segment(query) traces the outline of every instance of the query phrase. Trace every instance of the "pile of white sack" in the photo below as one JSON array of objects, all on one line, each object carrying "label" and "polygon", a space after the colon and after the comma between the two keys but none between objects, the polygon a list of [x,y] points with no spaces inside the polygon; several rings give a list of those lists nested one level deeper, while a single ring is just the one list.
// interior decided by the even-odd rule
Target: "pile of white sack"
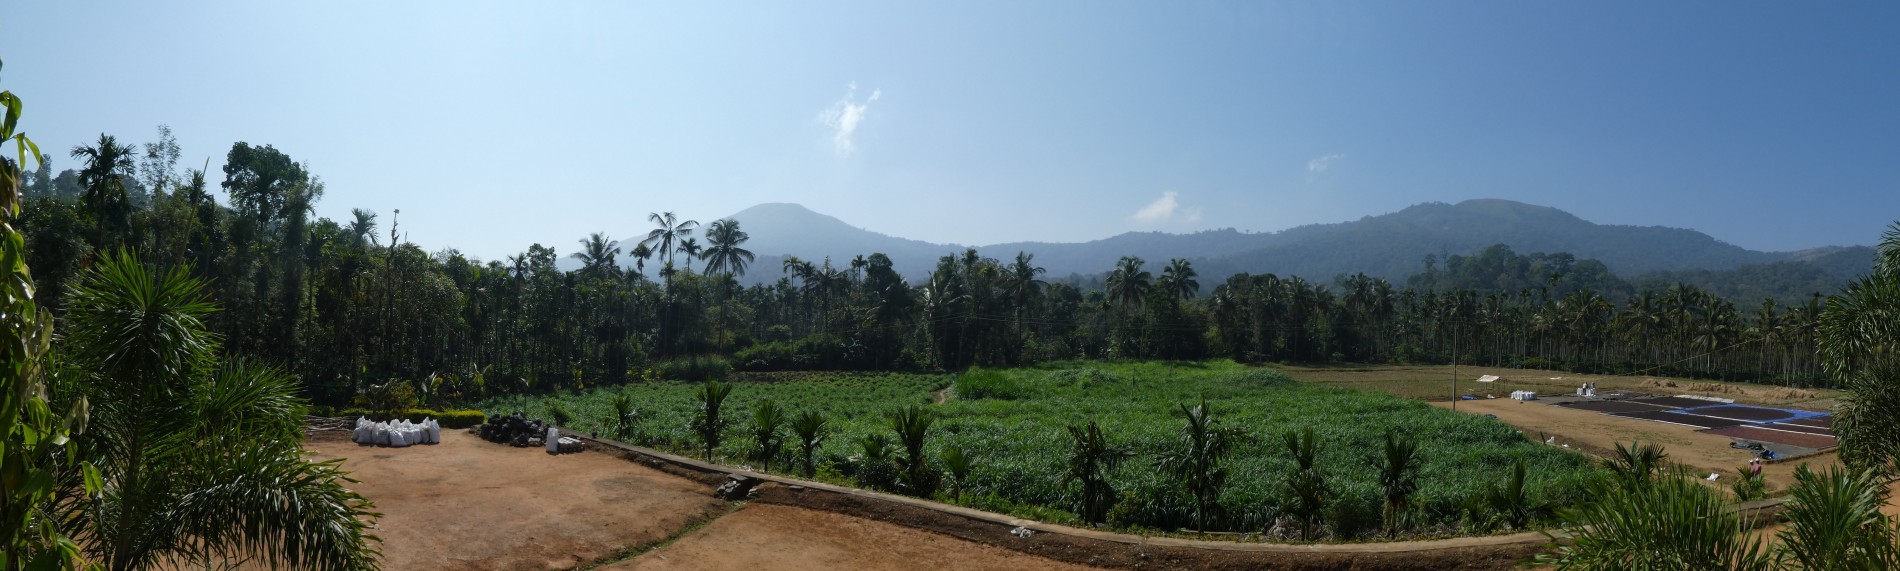
[{"label": "pile of white sack", "polygon": [[404,447],[417,444],[436,444],[440,442],[441,429],[438,422],[429,417],[420,423],[413,423],[403,418],[389,422],[372,422],[359,416],[352,434],[352,440],[359,444]]}]

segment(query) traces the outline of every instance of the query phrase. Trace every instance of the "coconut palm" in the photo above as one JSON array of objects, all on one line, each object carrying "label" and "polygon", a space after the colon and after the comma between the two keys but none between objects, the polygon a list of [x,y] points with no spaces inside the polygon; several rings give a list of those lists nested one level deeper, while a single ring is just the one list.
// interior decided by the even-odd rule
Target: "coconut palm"
[{"label": "coconut palm", "polygon": [[618,242],[610,239],[605,232],[595,232],[585,239],[580,240],[581,250],[569,255],[570,258],[581,261],[583,265],[580,272],[585,275],[597,277],[612,275],[618,268],[615,261],[616,256],[619,252]]},{"label": "coconut palm", "polygon": [[1116,268],[1111,272],[1106,281],[1108,297],[1113,304],[1125,310],[1140,309],[1153,277],[1149,272],[1140,270],[1144,262],[1140,257],[1124,256],[1119,261]]},{"label": "coconut palm", "polygon": [[693,220],[679,221],[672,211],[662,213],[650,213],[648,220],[657,226],[641,243],[669,262],[674,260],[673,256],[679,243],[692,234],[694,229],[698,226],[698,222]]},{"label": "coconut palm", "polygon": [[741,247],[749,238],[748,234],[740,229],[738,220],[732,219],[722,219],[714,222],[710,225],[706,234],[709,245],[705,253],[705,271],[710,274],[722,272],[737,276],[743,276],[747,265],[755,259],[754,253]]},{"label": "coconut palm", "polygon": [[1197,279],[1197,274],[1188,260],[1175,258],[1164,269],[1156,284],[1169,296],[1185,300],[1191,300],[1199,290],[1200,285]]},{"label": "coconut palm", "polygon": [[1107,479],[1107,472],[1113,470],[1124,460],[1134,456],[1134,451],[1128,447],[1110,444],[1096,423],[1092,421],[1083,426],[1069,425],[1067,429],[1072,439],[1062,482],[1064,486],[1079,481],[1082,485],[1082,509],[1080,514],[1085,522],[1094,523],[1102,522],[1117,498],[1115,489]]},{"label": "coconut palm", "polygon": [[99,494],[91,496],[76,517],[81,527],[76,536],[89,555],[109,569],[145,569],[173,560],[204,561],[253,557],[284,565],[322,569],[359,569],[377,567],[375,537],[367,532],[376,517],[369,502],[344,486],[351,481],[339,468],[341,461],[309,462],[300,449],[304,407],[290,375],[258,365],[218,363],[219,339],[207,330],[203,319],[216,309],[205,297],[204,285],[183,266],[156,273],[125,253],[109,258],[85,274],[72,293],[70,343],[87,398],[98,413],[81,445],[82,455],[98,466]]}]

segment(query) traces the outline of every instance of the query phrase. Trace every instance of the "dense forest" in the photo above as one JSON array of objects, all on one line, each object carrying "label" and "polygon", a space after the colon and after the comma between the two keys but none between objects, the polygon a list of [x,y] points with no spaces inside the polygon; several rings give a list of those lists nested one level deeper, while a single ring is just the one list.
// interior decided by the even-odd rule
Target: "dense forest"
[{"label": "dense forest", "polygon": [[[1402,285],[1360,273],[1321,283],[1270,274],[1245,274],[1203,285],[1190,261],[1124,258],[1101,279],[1051,280],[1028,253],[998,259],[973,250],[940,259],[922,284],[903,279],[888,257],[871,251],[847,260],[784,259],[774,267],[757,267],[737,220],[700,224],[669,212],[650,215],[653,231],[635,244],[623,244],[596,233],[568,254],[580,267],[564,272],[557,249],[537,243],[503,260],[478,260],[449,249],[430,253],[404,239],[398,218],[358,209],[348,221],[312,217],[325,185],[309,167],[270,145],[232,144],[214,197],[213,174],[175,168],[180,150],[163,127],[156,141],[134,147],[108,135],[69,151],[80,168],[58,172],[44,166],[29,176],[21,221],[45,306],[62,314],[72,278],[108,253],[128,249],[158,268],[182,267],[210,285],[210,297],[225,309],[209,319],[232,353],[294,370],[314,402],[339,405],[392,380],[434,379],[427,391],[454,398],[664,377],[699,378],[730,370],[827,369],[943,370],[1069,359],[1198,359],[1221,356],[1247,362],[1462,362],[1614,373],[1669,374],[1801,385],[1822,382],[1813,357],[1812,325],[1821,308],[1818,297],[1794,306],[1763,299],[1727,299],[1685,282],[1636,290],[1596,262],[1560,253],[1520,255],[1502,246],[1436,261]],[[776,274],[768,284],[741,286],[736,275]],[[624,270],[621,255],[656,273]]]}]

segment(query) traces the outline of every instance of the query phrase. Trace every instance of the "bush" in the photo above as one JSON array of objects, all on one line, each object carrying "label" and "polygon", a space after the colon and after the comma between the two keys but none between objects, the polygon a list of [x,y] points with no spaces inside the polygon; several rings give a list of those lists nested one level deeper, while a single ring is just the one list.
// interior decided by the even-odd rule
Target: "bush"
[{"label": "bush", "polygon": [[693,358],[662,361],[654,364],[652,368],[660,379],[688,382],[699,382],[725,380],[734,368],[727,359],[716,357],[693,357]]},{"label": "bush", "polygon": [[343,417],[361,416],[377,422],[395,419],[408,419],[414,421],[420,421],[427,418],[434,418],[444,429],[457,429],[471,427],[485,422],[484,412],[477,410],[445,410],[415,409],[399,413],[392,413],[384,411],[370,411],[358,408],[337,409],[329,407],[312,407],[309,413],[314,416]]},{"label": "bush", "polygon": [[1027,390],[1013,377],[997,371],[973,367],[957,379],[954,385],[955,394],[960,398],[969,399],[982,399],[1015,400],[1029,396]]}]

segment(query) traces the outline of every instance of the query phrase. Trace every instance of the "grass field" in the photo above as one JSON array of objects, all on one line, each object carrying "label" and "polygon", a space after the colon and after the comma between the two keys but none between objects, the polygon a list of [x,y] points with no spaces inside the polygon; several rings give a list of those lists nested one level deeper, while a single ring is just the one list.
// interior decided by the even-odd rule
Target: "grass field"
[{"label": "grass field", "polygon": [[[855,469],[859,439],[871,433],[891,434],[886,415],[902,406],[937,402],[936,392],[947,388],[949,399],[928,406],[937,418],[929,449],[960,446],[981,458],[957,503],[1054,521],[1072,521],[1081,497],[1079,484],[1064,485],[1061,476],[1071,440],[1064,426],[1096,421],[1112,443],[1132,448],[1137,454],[1109,474],[1122,499],[1109,518],[1118,525],[1172,530],[1190,521],[1192,499],[1153,468],[1153,458],[1177,446],[1183,422],[1180,406],[1205,398],[1221,425],[1238,429],[1246,435],[1227,465],[1231,476],[1221,500],[1223,530],[1262,531],[1282,514],[1279,482],[1294,466],[1278,435],[1292,428],[1314,428],[1323,445],[1320,460],[1332,486],[1336,537],[1355,537],[1355,527],[1377,526],[1378,491],[1370,462],[1387,430],[1417,437],[1422,451],[1418,518],[1422,528],[1451,529],[1462,517],[1467,500],[1505,477],[1519,458],[1527,462],[1531,496],[1539,501],[1564,502],[1593,468],[1576,455],[1529,442],[1509,426],[1493,420],[1436,409],[1421,401],[1377,393],[1294,381],[1279,371],[1221,362],[1195,364],[1120,364],[1074,363],[956,375],[865,374],[811,375],[796,380],[739,384],[727,403],[727,442],[718,453],[722,461],[751,464],[750,412],[757,401],[770,399],[794,415],[807,410],[822,411],[836,427],[820,453],[828,479],[840,480]],[[698,456],[699,440],[690,430],[697,384],[655,383],[604,388],[580,394],[497,399],[480,407],[492,413],[524,412],[541,417],[556,401],[573,415],[572,427],[606,433],[612,418],[611,395],[632,396],[642,419],[627,440]],[[773,471],[788,472],[782,458]]]}]

